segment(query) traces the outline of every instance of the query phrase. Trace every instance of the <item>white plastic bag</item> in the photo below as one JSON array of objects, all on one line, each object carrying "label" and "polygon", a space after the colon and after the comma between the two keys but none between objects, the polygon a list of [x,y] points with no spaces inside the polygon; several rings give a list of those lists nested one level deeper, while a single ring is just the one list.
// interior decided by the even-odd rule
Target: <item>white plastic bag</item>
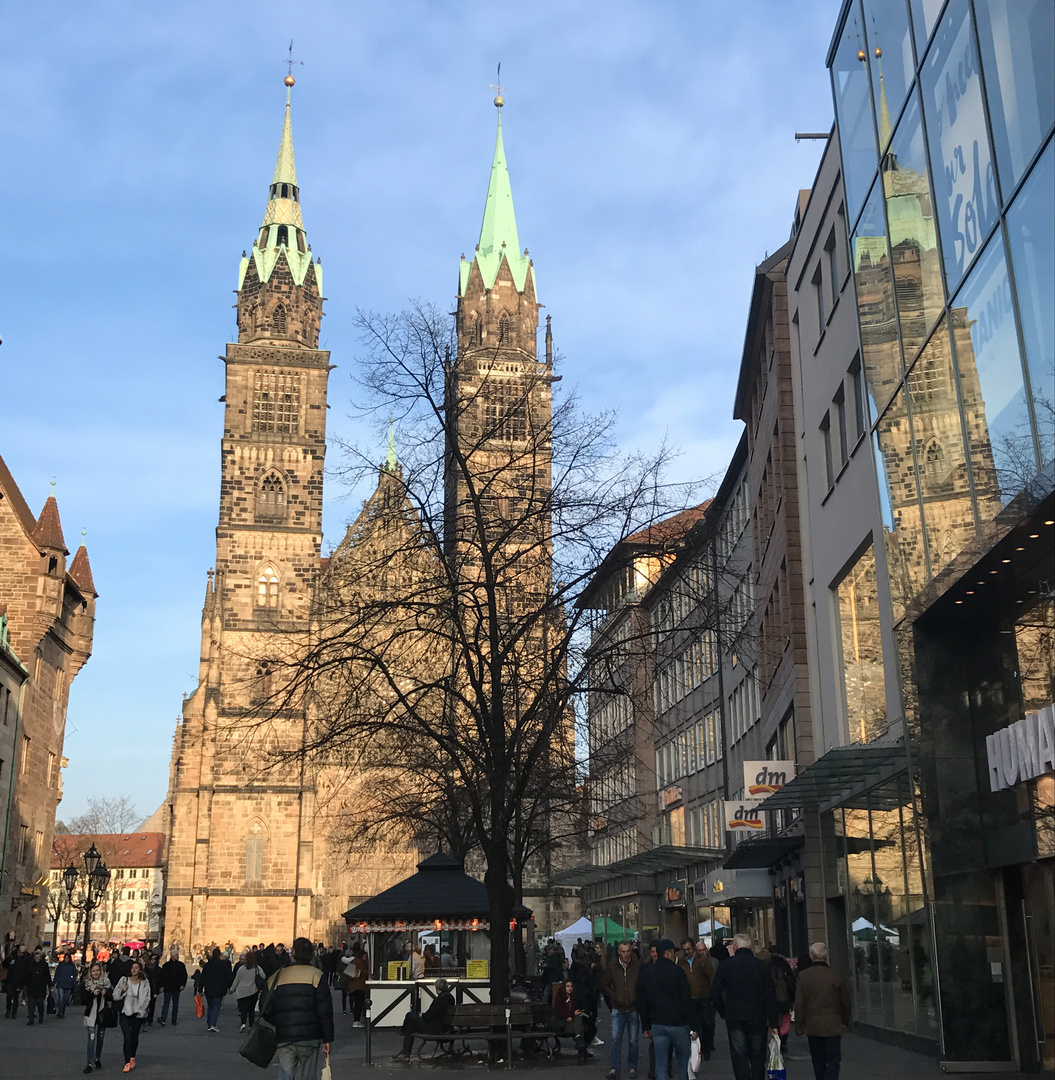
[{"label": "white plastic bag", "polygon": [[783,1061],[779,1036],[771,1031],[768,1045],[767,1080],[786,1080],[786,1070]]},{"label": "white plastic bag", "polygon": [[688,1080],[694,1080],[698,1072],[702,1058],[701,1044],[698,1036],[691,1039],[688,1069]]},{"label": "white plastic bag", "polygon": [[323,1068],[321,1074],[321,1080],[332,1080],[332,1074],[330,1064],[330,1055],[326,1053]]}]

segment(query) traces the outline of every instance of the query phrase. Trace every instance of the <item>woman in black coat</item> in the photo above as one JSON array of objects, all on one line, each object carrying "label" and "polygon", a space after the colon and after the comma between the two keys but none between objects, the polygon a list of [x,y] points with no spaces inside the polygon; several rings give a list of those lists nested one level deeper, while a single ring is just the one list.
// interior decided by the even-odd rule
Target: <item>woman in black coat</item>
[{"label": "woman in black coat", "polygon": [[207,1030],[217,1032],[220,1011],[223,999],[231,985],[233,969],[218,947],[213,949],[212,955],[202,968],[201,977],[202,990],[207,1002]]}]

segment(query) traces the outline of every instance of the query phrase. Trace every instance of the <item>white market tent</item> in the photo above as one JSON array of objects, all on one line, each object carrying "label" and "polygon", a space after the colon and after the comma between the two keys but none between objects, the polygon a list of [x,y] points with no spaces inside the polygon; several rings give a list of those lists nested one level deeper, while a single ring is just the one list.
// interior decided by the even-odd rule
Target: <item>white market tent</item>
[{"label": "white market tent", "polygon": [[564,950],[565,954],[570,956],[572,948],[580,938],[593,940],[593,925],[592,920],[584,916],[569,926],[555,933],[554,937]]}]

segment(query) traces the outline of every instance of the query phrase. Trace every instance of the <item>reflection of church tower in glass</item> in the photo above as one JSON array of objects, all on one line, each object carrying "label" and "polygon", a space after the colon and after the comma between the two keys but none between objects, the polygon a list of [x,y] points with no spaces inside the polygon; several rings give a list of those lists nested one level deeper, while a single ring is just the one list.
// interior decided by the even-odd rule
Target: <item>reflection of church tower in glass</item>
[{"label": "reflection of church tower in glass", "polygon": [[225,407],[215,573],[210,572],[203,618],[199,686],[186,701],[174,742],[169,793],[170,822],[166,922],[170,942],[290,940],[294,934],[309,933],[313,846],[310,826],[311,792],[296,768],[279,778],[264,769],[277,751],[299,745],[306,717],[296,702],[283,709],[281,724],[264,721],[274,712],[272,671],[263,657],[279,655],[290,632],[306,628],[320,560],[328,353],[317,349],[322,308],[320,265],[314,260],[304,230],[292,143],[289,90],[279,151],[262,224],[249,254],[242,253],[237,294],[238,342],[227,345]]},{"label": "reflection of church tower in glass", "polygon": [[[879,67],[881,145],[889,145],[880,168],[886,235],[855,237],[854,263],[866,374],[872,394],[882,410],[908,366],[904,387],[879,419],[878,433],[893,524],[893,537],[888,540],[889,567],[895,590],[903,600],[914,595],[960,551],[975,530],[975,515],[960,410],[966,415],[973,445],[988,444],[981,393],[967,321],[953,309],[952,341],[943,315],[944,301],[936,227],[918,106],[911,97],[896,132],[892,133],[881,64],[881,48],[874,49]],[[980,456],[972,458],[975,495],[983,501],[995,486],[991,451]]]}]

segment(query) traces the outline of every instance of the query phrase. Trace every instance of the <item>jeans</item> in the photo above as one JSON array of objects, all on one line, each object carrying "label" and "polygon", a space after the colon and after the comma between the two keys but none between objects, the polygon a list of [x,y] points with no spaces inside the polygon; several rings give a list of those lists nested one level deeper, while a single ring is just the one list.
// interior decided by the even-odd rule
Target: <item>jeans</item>
[{"label": "jeans", "polygon": [[325,1057],[320,1046],[287,1043],[278,1045],[276,1059],[279,1067],[278,1080],[320,1080]]},{"label": "jeans", "polygon": [[207,1007],[206,1014],[208,1027],[217,1027],[223,999],[222,996],[212,997],[206,997]]},{"label": "jeans", "polygon": [[715,1008],[707,998],[694,1000],[697,1007],[699,1027],[697,1031],[700,1039],[701,1051],[705,1053],[713,1052],[715,1048]]},{"label": "jeans", "polygon": [[122,1012],[118,1015],[123,1037],[123,1049],[125,1064],[135,1057],[138,1048],[139,1034],[144,1019],[137,1015],[128,1015]]},{"label": "jeans", "polygon": [[56,1012],[57,1016],[63,1018],[72,993],[72,988],[67,987],[55,988]]},{"label": "jeans", "polygon": [[690,1050],[689,1027],[680,1026],[652,1024],[652,1040],[655,1050],[655,1072],[656,1080],[670,1080],[668,1073],[668,1060],[669,1052],[672,1048],[677,1064],[676,1076],[682,1078],[687,1076]]},{"label": "jeans", "polygon": [[733,1071],[735,1080],[765,1080],[767,1053],[768,1030],[767,1026],[746,1022],[726,1021]]},{"label": "jeans", "polygon": [[808,1036],[808,1041],[813,1067],[815,1080],[839,1080],[841,1063],[841,1036]]},{"label": "jeans", "polygon": [[106,1028],[100,1025],[87,1028],[87,1047],[86,1064],[91,1065],[101,1060],[101,1055],[105,1038]]},{"label": "jeans", "polygon": [[622,1011],[613,1008],[611,1016],[612,1024],[610,1055],[611,1068],[620,1071],[621,1065],[622,1035],[626,1031],[628,1044],[628,1068],[635,1071],[638,1066],[640,1019],[636,1010]]},{"label": "jeans", "polygon": [[236,999],[239,1010],[241,1024],[248,1027],[253,1025],[255,1018],[255,1008],[257,1000],[257,992],[251,995]]},{"label": "jeans", "polygon": [[365,989],[350,990],[350,998],[351,1010],[353,1022],[357,1023],[363,1020],[365,1009],[366,993]]},{"label": "jeans", "polygon": [[163,1000],[161,1016],[161,1023],[167,1022],[170,1003],[172,1010],[172,1015],[171,1019],[173,1024],[177,1024],[180,995],[181,991],[177,990],[165,990]]}]

